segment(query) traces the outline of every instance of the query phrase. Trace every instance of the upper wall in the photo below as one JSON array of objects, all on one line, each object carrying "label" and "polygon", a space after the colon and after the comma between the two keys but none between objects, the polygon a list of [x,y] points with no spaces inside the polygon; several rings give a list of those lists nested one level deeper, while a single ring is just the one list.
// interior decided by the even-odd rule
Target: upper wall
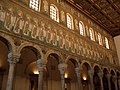
[{"label": "upper wall", "polygon": [[119,66],[120,64],[120,35],[115,37],[114,38],[115,44],[117,52],[117,53],[119,60]]},{"label": "upper wall", "polygon": [[[2,7],[0,11],[2,18],[0,18],[0,28],[16,35],[41,43],[50,47],[56,48],[75,55],[79,55],[94,61],[97,61],[101,63],[105,63],[118,64],[117,56],[116,55],[116,51],[114,43],[113,38],[98,25],[96,23],[86,16],[71,6],[64,2],[59,2],[59,0],[53,0],[49,1],[47,0],[43,0],[38,4],[40,5],[38,11],[34,10],[29,7],[29,1],[25,0],[1,0],[0,2]],[[50,18],[50,8],[49,8],[51,4],[55,5],[58,9],[59,19],[59,21],[57,22],[51,19]],[[71,29],[67,28],[66,17],[67,13],[68,15],[69,13],[72,18],[73,22],[73,28]],[[85,34],[84,36],[80,35],[80,33],[78,23],[80,21],[82,21],[84,25]],[[90,40],[90,37],[89,30],[91,28],[95,31],[93,32],[95,40]],[[101,45],[99,45],[97,37],[98,33],[100,33],[102,37],[102,40],[103,44]],[[107,49],[105,46],[105,43],[104,38],[107,37],[108,39],[109,47],[111,48]],[[62,11],[64,12],[65,20],[61,20],[64,18],[61,18],[63,14],[63,13],[60,12]],[[21,2],[16,2],[19,1]]]}]

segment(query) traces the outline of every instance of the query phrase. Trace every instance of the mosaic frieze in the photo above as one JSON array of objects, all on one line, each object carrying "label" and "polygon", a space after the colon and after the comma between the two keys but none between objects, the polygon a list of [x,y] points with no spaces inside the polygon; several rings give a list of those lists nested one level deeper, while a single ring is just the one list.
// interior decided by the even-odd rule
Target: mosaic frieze
[{"label": "mosaic frieze", "polygon": [[[1,4],[0,15],[0,22],[4,23],[3,24],[3,27],[5,27],[5,30],[9,31],[18,35],[22,35],[24,37],[30,38],[30,39],[39,41],[43,43],[44,44],[48,44],[54,47],[59,47],[57,48],[62,49],[70,52],[76,54],[81,55],[88,58],[95,60],[97,60],[101,59],[105,60],[110,58],[111,63],[112,61],[112,56],[110,53],[107,55],[105,54],[109,52],[107,52],[103,53],[103,51],[97,50],[94,47],[93,50],[91,45],[89,45],[89,42],[85,42],[84,39],[80,39],[80,37],[79,37],[73,33],[68,32],[65,30],[61,30],[65,28],[63,28],[58,25],[54,25],[49,21],[48,21],[41,17],[37,18],[28,13],[23,12],[22,10],[18,10],[16,14],[14,12],[16,11],[12,8],[9,8],[4,10]],[[61,17],[63,20],[63,21],[65,20],[64,13]],[[78,29],[78,25],[77,25],[76,25],[76,29]],[[44,9],[48,10],[45,6]],[[75,18],[77,24],[79,23],[78,22]],[[86,28],[88,28],[87,25]],[[47,0],[43,0],[45,1]],[[44,4],[46,4],[45,2]],[[88,35],[88,32],[87,33]]]}]

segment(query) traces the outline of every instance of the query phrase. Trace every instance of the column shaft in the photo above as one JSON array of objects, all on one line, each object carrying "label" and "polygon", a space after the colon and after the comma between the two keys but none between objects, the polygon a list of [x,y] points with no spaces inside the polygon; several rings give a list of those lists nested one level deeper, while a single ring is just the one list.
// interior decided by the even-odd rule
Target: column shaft
[{"label": "column shaft", "polygon": [[110,78],[111,80],[111,74],[107,74],[107,77],[109,90],[111,90],[111,83]]},{"label": "column shaft", "polygon": [[40,71],[38,77],[38,90],[43,90],[43,72]]},{"label": "column shaft", "polygon": [[16,64],[19,60],[20,55],[13,54],[11,51],[8,55],[9,69],[8,78],[7,83],[6,90],[12,90],[13,86],[13,82],[14,74],[15,66]]},{"label": "column shaft", "polygon": [[7,86],[6,90],[12,90],[13,84],[13,79],[15,66],[15,63],[10,63],[9,71],[8,75]]},{"label": "column shaft", "polygon": [[40,59],[37,60],[37,65],[39,73],[38,78],[38,90],[43,90],[43,66],[42,68],[43,64],[42,66],[42,60]]},{"label": "column shaft", "polygon": [[65,90],[65,80],[64,76],[66,68],[67,67],[66,64],[62,63],[58,65],[58,68],[60,72],[61,76],[61,90]]},{"label": "column shaft", "polygon": [[115,86],[115,90],[118,90],[117,81],[117,76],[113,76]]},{"label": "column shaft", "polygon": [[103,85],[103,79],[102,81],[103,77],[103,73],[101,72],[99,73],[98,74],[99,78],[100,78],[101,90],[104,90]]},{"label": "column shaft", "polygon": [[118,77],[118,90],[120,90],[120,77]]},{"label": "column shaft", "polygon": [[94,71],[93,70],[89,70],[88,72],[90,81],[90,90],[94,90],[93,77]]},{"label": "column shaft", "polygon": [[76,74],[77,74],[78,86],[78,90],[83,90],[82,86],[81,75],[81,71],[79,67],[77,68],[75,68]]}]

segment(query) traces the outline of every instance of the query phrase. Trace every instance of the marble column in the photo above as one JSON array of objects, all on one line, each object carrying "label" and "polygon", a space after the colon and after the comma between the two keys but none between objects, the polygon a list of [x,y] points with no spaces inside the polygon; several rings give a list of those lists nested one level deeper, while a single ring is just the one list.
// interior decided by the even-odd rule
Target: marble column
[{"label": "marble column", "polygon": [[120,76],[118,76],[118,90],[120,90]]},{"label": "marble column", "polygon": [[43,69],[42,60],[40,59],[37,60],[37,65],[39,73],[38,78],[38,90],[43,90]]},{"label": "marble column", "polygon": [[107,74],[106,76],[108,81],[108,86],[109,90],[111,90],[111,79],[110,81],[111,77],[111,74]]},{"label": "marble column", "polygon": [[63,63],[60,63],[58,66],[59,72],[60,70],[61,78],[61,90],[65,90],[65,78],[64,77],[65,71],[67,67],[67,65]]},{"label": "marble column", "polygon": [[117,76],[113,76],[113,78],[115,86],[115,90],[118,90],[117,81]]},{"label": "marble column", "polygon": [[14,72],[16,63],[19,61],[19,56],[15,55],[14,55],[11,53],[8,54],[9,70],[7,82],[6,90],[12,90],[13,86],[13,84]]},{"label": "marble column", "polygon": [[4,71],[0,70],[0,90],[2,89],[2,85],[4,73]]},{"label": "marble column", "polygon": [[76,76],[77,74],[78,85],[78,89],[76,90],[83,90],[81,77],[81,70],[78,66],[76,69],[75,67]]},{"label": "marble column", "polygon": [[102,90],[104,90],[103,83],[103,72],[99,72],[98,75],[100,79],[101,89]]},{"label": "marble column", "polygon": [[88,73],[90,81],[90,90],[94,90],[93,78],[94,72],[93,70],[88,70]]}]

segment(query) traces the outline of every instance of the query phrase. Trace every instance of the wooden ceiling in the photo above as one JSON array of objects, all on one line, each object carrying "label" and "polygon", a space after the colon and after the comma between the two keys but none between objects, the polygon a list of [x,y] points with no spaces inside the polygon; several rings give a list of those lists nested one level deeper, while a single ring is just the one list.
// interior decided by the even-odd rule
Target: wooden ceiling
[{"label": "wooden ceiling", "polygon": [[72,5],[76,8],[83,12],[91,18],[101,26],[109,33],[114,37],[118,35],[120,35],[120,0],[66,0],[68,3]]}]

